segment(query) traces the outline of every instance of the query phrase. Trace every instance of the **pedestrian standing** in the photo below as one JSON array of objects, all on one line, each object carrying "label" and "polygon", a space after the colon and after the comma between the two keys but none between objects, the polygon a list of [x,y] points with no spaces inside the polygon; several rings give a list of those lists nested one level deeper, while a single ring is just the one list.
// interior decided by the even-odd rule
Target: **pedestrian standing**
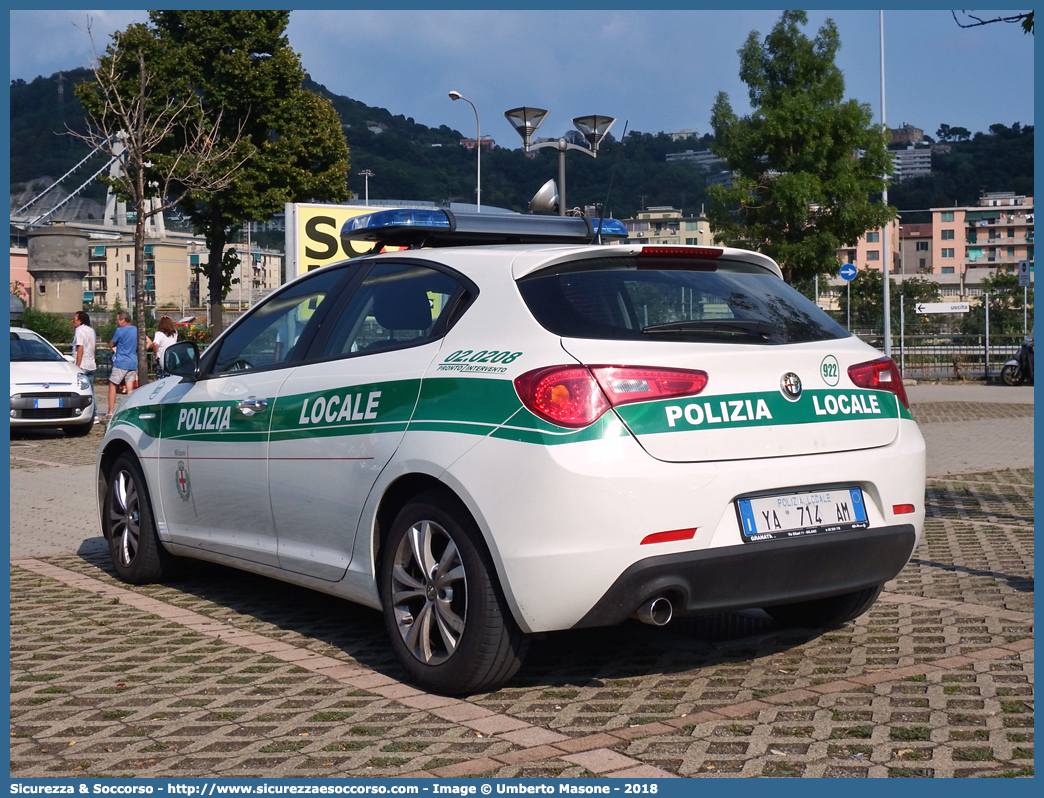
[{"label": "pedestrian standing", "polygon": [[116,313],[117,323],[110,346],[113,351],[112,368],[109,380],[109,410],[108,417],[111,417],[115,407],[117,388],[123,382],[129,391],[136,387],[137,379],[137,345],[138,335],[136,327],[130,324],[130,314],[123,309]]},{"label": "pedestrian standing", "polygon": [[177,342],[177,330],[171,318],[164,314],[159,320],[157,330],[152,339],[146,338],[146,346],[154,352],[156,360],[156,374],[158,380],[170,375],[163,367],[163,357],[168,346]]},{"label": "pedestrian standing", "polygon": [[90,378],[93,385],[96,368],[96,346],[97,338],[96,333],[91,326],[89,313],[82,311],[78,311],[74,314],[73,321],[74,331],[73,348],[76,366],[82,369]]}]

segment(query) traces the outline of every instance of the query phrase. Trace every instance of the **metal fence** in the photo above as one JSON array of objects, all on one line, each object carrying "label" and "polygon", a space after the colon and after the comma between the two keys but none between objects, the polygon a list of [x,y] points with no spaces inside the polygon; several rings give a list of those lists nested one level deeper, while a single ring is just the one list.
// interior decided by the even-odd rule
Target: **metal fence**
[{"label": "metal fence", "polygon": [[[943,337],[938,335],[918,335],[893,337],[892,357],[899,366],[901,375],[906,379],[997,379],[1004,361],[1015,357],[1023,339],[1022,335],[991,335],[987,344],[985,335],[964,335],[954,334]],[[883,351],[883,336],[879,334],[857,334],[860,338],[872,346]]]}]

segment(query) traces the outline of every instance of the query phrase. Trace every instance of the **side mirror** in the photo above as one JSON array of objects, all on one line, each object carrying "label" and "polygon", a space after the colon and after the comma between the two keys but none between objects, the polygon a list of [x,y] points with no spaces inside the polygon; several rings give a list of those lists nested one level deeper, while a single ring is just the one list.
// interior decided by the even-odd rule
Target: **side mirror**
[{"label": "side mirror", "polygon": [[165,351],[163,361],[163,367],[169,374],[184,377],[194,377],[198,371],[199,361],[199,350],[195,341],[186,341],[170,345]]}]

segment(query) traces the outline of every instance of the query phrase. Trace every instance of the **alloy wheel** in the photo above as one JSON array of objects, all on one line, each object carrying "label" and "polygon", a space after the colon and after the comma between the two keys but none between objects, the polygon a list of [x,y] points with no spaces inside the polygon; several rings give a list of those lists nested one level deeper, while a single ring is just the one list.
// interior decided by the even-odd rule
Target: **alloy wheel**
[{"label": "alloy wheel", "polygon": [[438,665],[454,654],[464,632],[467,612],[467,580],[460,553],[454,541],[442,526],[432,521],[422,520],[412,525],[402,538],[394,554],[391,591],[392,606],[395,623],[408,651],[419,661],[428,665]]}]

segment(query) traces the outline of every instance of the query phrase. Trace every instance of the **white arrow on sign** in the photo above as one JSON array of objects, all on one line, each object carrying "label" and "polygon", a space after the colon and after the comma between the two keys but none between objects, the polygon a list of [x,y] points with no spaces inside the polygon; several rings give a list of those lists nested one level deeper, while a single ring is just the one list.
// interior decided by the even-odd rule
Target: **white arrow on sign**
[{"label": "white arrow on sign", "polygon": [[954,303],[920,303],[916,305],[915,310],[916,314],[949,313],[965,313],[970,311],[970,304],[963,302],[958,302]]}]

